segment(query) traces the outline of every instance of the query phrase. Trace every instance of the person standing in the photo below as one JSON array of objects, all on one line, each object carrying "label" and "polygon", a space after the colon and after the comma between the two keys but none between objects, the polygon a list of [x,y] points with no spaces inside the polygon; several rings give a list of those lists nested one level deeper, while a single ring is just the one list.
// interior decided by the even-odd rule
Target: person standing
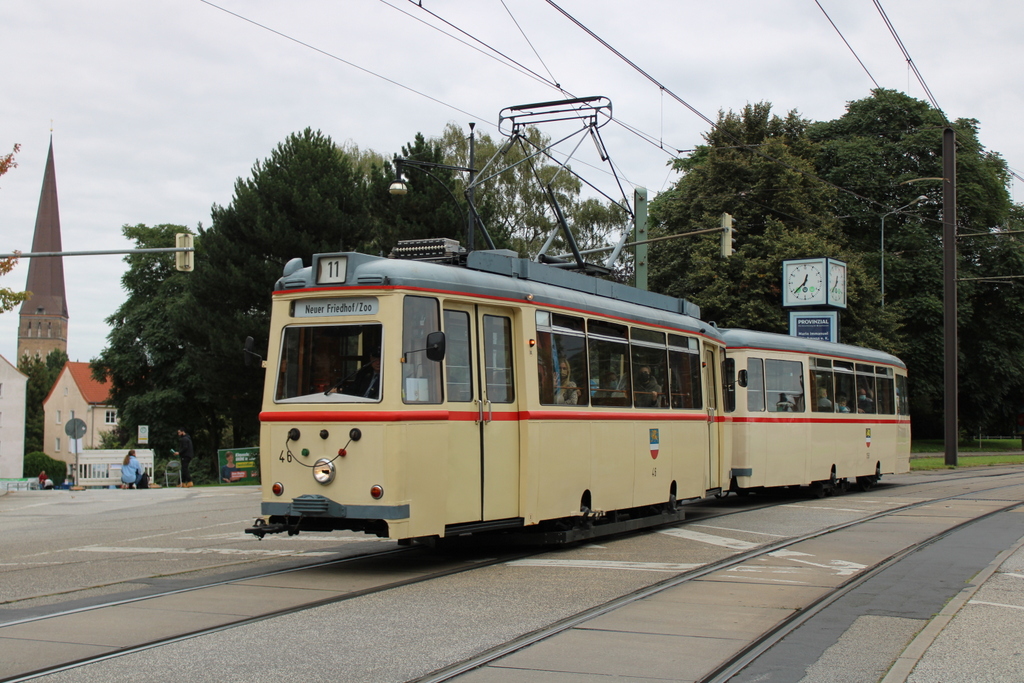
[{"label": "person standing", "polygon": [[181,482],[178,486],[187,488],[193,486],[192,478],[190,473],[189,464],[194,456],[193,445],[190,437],[184,429],[178,429],[179,443],[179,450],[171,452],[180,459],[181,465]]}]

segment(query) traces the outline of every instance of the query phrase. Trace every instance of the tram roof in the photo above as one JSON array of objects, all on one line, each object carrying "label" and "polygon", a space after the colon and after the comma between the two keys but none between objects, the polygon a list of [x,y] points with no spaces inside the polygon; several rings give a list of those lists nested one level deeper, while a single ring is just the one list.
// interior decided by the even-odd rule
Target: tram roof
[{"label": "tram roof", "polygon": [[906,369],[906,365],[896,356],[880,351],[858,346],[816,340],[775,333],[733,328],[721,328],[720,331],[729,349],[747,348],[751,349],[803,353],[859,361],[867,363],[886,364]]},{"label": "tram roof", "polygon": [[518,257],[514,252],[503,250],[479,250],[468,253],[465,267],[425,261],[387,258],[357,253],[314,254],[312,267],[301,268],[292,263],[285,267],[285,274],[275,285],[276,291],[306,288],[320,288],[316,281],[319,259],[343,256],[348,260],[345,282],[337,287],[376,286],[425,288],[488,297],[528,301],[533,304],[558,306],[580,312],[602,314],[720,337],[715,327],[699,319],[700,307],[686,300],[637,289],[626,285],[563,270]]}]

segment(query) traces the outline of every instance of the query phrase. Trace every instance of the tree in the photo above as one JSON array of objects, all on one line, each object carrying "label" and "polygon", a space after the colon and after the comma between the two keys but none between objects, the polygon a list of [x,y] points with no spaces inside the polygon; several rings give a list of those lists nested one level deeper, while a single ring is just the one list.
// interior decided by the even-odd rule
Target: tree
[{"label": "tree", "polygon": [[[9,288],[0,287],[0,313],[11,310],[16,306],[26,300],[32,293],[28,292],[17,292]],[[11,153],[0,156],[0,176],[4,175],[12,168],[17,166],[14,156],[20,149],[20,145],[15,144]],[[0,259],[0,277],[12,271],[17,263],[17,258],[10,258]]]},{"label": "tree", "polygon": [[741,113],[720,113],[715,129],[705,135],[707,143],[674,165],[683,175],[670,190],[658,196],[651,204],[652,236],[666,236],[719,227],[722,213],[733,215],[738,247],[733,255],[723,259],[720,255],[720,233],[664,241],[650,251],[652,289],[688,299],[701,306],[703,317],[725,327],[739,327],[787,333],[788,317],[781,307],[781,269],[783,260],[821,256],[832,257],[849,263],[848,308],[843,317],[842,340],[889,350],[898,349],[899,338],[886,333],[894,318],[876,314],[869,293],[877,284],[862,266],[862,256],[849,248],[833,211],[836,191],[813,178],[817,146],[806,138],[809,122],[791,111],[784,119],[772,114],[768,102],[746,106]]},{"label": "tree", "polygon": [[[933,180],[942,176],[942,129],[947,125],[943,115],[928,104],[895,91],[878,89],[869,97],[849,103],[846,114],[833,121],[813,124],[807,134],[818,146],[817,172],[824,178],[856,193],[837,196],[835,213],[844,216],[841,226],[851,245],[864,255],[868,266],[879,270],[881,214],[907,204],[922,193],[929,197],[905,213],[889,216],[885,237],[885,312],[897,315],[896,328],[905,341],[901,354],[909,369],[911,407],[916,435],[941,437],[943,408],[943,362],[941,181]],[[1015,279],[1002,282],[976,281],[968,278],[1024,273],[1024,243],[1006,230],[1021,226],[1021,206],[1012,204],[1007,189],[1009,174],[1004,159],[980,145],[977,120],[963,119],[953,122],[957,143],[958,237],[958,291],[960,423],[971,434],[1009,432],[1024,397],[1024,350],[1018,341],[1024,333],[1024,319],[1017,313],[1024,305],[1024,282]]]},{"label": "tree", "polygon": [[[204,368],[198,364],[197,353],[185,342],[186,322],[194,313],[193,300],[187,291],[192,274],[176,271],[173,253],[128,254],[124,259],[130,266],[121,279],[128,298],[107,321],[111,328],[106,346],[91,364],[95,380],[111,382],[111,401],[118,410],[119,427],[129,434],[135,434],[139,425],[149,425],[151,446],[162,453],[177,447],[176,428],[187,426],[199,445],[197,453],[210,450],[222,426],[220,403],[205,390]],[[151,227],[140,225],[122,227],[122,233],[140,249],[174,247],[176,233],[189,232],[184,226],[163,224]]]},{"label": "tree", "polygon": [[26,392],[25,454],[43,450],[44,419],[43,402],[48,395],[64,366],[69,359],[64,351],[57,349],[52,351],[44,358],[26,355],[21,357],[18,364],[19,370],[28,376]]}]

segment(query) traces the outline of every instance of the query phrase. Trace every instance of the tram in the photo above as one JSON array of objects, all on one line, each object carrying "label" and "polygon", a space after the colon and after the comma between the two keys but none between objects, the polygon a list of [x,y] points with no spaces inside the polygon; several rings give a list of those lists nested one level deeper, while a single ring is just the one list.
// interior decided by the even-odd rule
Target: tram
[{"label": "tram", "polygon": [[[682,517],[680,502],[774,486],[815,485],[828,492],[851,480],[867,487],[885,473],[906,471],[909,461],[909,419],[906,414],[906,368],[896,357],[865,349],[742,330],[721,330],[703,320],[693,303],[533,262],[501,249],[465,252],[452,240],[421,240],[398,246],[390,259],[351,252],[313,255],[311,267],[293,258],[275,285],[261,424],[262,515],[247,531],[259,537],[279,532],[354,530],[407,542],[490,532],[536,529],[563,542]],[[840,412],[840,393],[852,402],[859,388],[869,393],[877,406],[870,412]]]}]

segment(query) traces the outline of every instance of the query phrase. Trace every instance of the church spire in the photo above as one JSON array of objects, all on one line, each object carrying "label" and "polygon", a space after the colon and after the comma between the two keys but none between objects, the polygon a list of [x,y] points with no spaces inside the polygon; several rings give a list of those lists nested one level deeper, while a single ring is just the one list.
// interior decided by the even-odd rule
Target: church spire
[{"label": "church spire", "polygon": [[[69,317],[66,297],[62,257],[36,257],[30,259],[26,289],[32,294],[21,306],[18,339],[18,357],[25,355],[36,355],[44,357],[54,349],[67,350],[67,326]],[[51,138],[37,214],[32,248],[33,252],[62,252],[61,236],[52,140]]]}]

